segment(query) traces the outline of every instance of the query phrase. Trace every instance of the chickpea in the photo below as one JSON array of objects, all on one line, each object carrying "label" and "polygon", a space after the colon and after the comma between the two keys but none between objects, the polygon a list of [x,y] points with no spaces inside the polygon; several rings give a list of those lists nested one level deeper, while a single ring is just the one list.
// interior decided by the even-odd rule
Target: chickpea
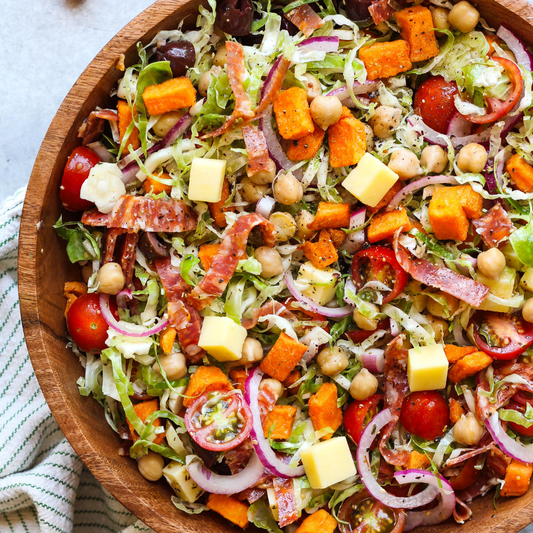
[{"label": "chickpea", "polygon": [[222,68],[215,66],[209,70],[202,75],[198,83],[198,91],[202,97],[206,97],[207,95],[208,89],[211,83],[213,75],[216,78],[220,73]]},{"label": "chickpea", "polygon": [[[168,380],[179,380],[187,374],[187,368],[185,356],[180,352],[175,352],[173,353],[159,356],[159,361],[166,374]],[[155,372],[161,374],[161,370],[157,361],[152,367]]]},{"label": "chickpea", "polygon": [[269,158],[269,162],[266,168],[254,174],[249,173],[247,168],[247,174],[249,178],[252,182],[256,184],[261,185],[269,184],[273,182],[276,175],[276,166],[274,162]]},{"label": "chickpea", "polygon": [[274,393],[276,397],[276,401],[282,396],[284,391],[284,387],[282,383],[276,379],[268,378],[262,380],[259,386],[259,389],[262,390],[266,387],[270,388],[270,390]]},{"label": "chickpea", "polygon": [[118,263],[110,262],[103,265],[98,272],[96,279],[98,287],[98,292],[114,295],[118,294],[124,287],[125,283],[125,277],[121,267]]},{"label": "chickpea", "polygon": [[276,201],[284,205],[291,205],[302,200],[303,196],[303,188],[299,180],[290,172],[286,173],[280,173],[273,184],[273,195]]},{"label": "chickpea", "polygon": [[453,6],[448,15],[449,22],[453,28],[458,30],[463,33],[468,33],[474,30],[480,19],[480,14],[469,2],[462,0]]},{"label": "chickpea", "polygon": [[162,456],[152,451],[148,451],[147,455],[144,455],[137,460],[138,464],[138,469],[141,474],[145,478],[150,481],[158,481],[162,477],[163,473],[163,469],[165,465],[164,460]]},{"label": "chickpea", "polygon": [[437,145],[429,145],[424,148],[421,155],[420,164],[428,173],[442,173],[448,164],[448,156],[446,151],[441,147]]},{"label": "chickpea", "polygon": [[275,231],[275,240],[278,242],[283,242],[293,238],[296,233],[297,227],[296,221],[294,219],[289,213],[281,212],[275,212],[270,216],[269,221],[274,225]]},{"label": "chickpea", "polygon": [[247,337],[244,342],[242,350],[242,355],[240,360],[236,361],[239,365],[246,365],[261,361],[264,356],[263,349],[261,344],[258,340],[251,337]]},{"label": "chickpea", "polygon": [[281,257],[278,251],[272,248],[265,246],[261,246],[255,250],[255,257],[262,267],[261,276],[265,278],[271,278],[279,275],[283,273],[283,266]]},{"label": "chickpea", "polygon": [[213,63],[214,65],[222,68],[226,65],[227,61],[227,53],[225,43],[222,43],[217,50],[217,51],[213,59]]},{"label": "chickpea", "polygon": [[368,121],[373,130],[375,136],[381,139],[383,139],[391,136],[394,131],[399,127],[401,120],[401,112],[399,109],[389,106],[379,106],[376,110],[373,116]]},{"label": "chickpea", "polygon": [[448,319],[458,310],[459,306],[459,300],[455,297],[439,290],[435,295],[437,295],[445,299],[447,303],[447,307],[443,305],[429,296],[427,302],[427,309],[429,313],[434,316],[439,318]]},{"label": "chickpea", "polygon": [[391,156],[388,166],[391,170],[397,174],[401,180],[405,180],[413,178],[421,174],[421,170],[418,158],[414,153],[406,149],[400,149],[394,151]]},{"label": "chickpea", "polygon": [[82,269],[82,278],[86,284],[87,284],[93,272],[92,264],[90,263],[88,264],[83,266]]},{"label": "chickpea", "polygon": [[155,124],[154,123],[153,129],[154,133],[160,137],[165,137],[167,134],[177,123],[182,117],[183,117],[184,113],[181,109],[180,111],[173,111],[163,114]]},{"label": "chickpea", "polygon": [[480,173],[484,169],[488,159],[488,155],[485,148],[481,145],[476,143],[469,143],[460,150],[457,159],[457,165],[460,170],[464,172]]},{"label": "chickpea", "polygon": [[378,388],[378,379],[366,369],[364,367],[353,379],[349,390],[350,394],[355,400],[362,401],[374,395]]},{"label": "chickpea", "polygon": [[347,351],[338,346],[330,347],[329,346],[320,351],[317,357],[317,361],[323,373],[328,376],[334,376],[346,368],[349,363],[349,357]]},{"label": "chickpea", "polygon": [[[366,317],[355,308],[353,312],[353,317],[354,321],[359,328],[365,331],[376,331],[379,320],[375,319],[370,319]],[[370,303],[367,305],[371,306],[376,307],[376,311],[379,311],[375,305]]]},{"label": "chickpea", "polygon": [[474,445],[479,442],[484,432],[484,429],[478,421],[473,413],[470,412],[462,416],[456,423],[453,430],[454,439],[458,442],[465,445]]},{"label": "chickpea", "polygon": [[321,127],[324,131],[328,129],[328,127],[338,122],[342,113],[342,105],[339,99],[334,96],[317,96],[312,102],[310,106],[310,112],[313,119],[319,127]]},{"label": "chickpea", "polygon": [[265,192],[269,189],[268,185],[259,185],[253,182],[247,177],[246,177],[241,180],[242,187],[241,191],[244,201],[251,203],[255,203],[267,193]]},{"label": "chickpea", "polygon": [[437,318],[431,315],[426,315],[426,317],[429,322],[429,324],[434,333],[436,342],[440,342],[445,339],[448,333],[449,329],[448,324],[445,320]]},{"label": "chickpea", "polygon": [[302,76],[307,79],[304,83],[307,94],[308,101],[311,102],[315,98],[321,95],[322,90],[321,85],[318,79],[313,75],[309,73],[306,73]]},{"label": "chickpea", "polygon": [[430,8],[432,15],[433,22],[434,28],[439,29],[450,29],[450,25],[448,19],[449,14],[449,10],[441,7],[437,7],[433,8]]},{"label": "chickpea", "polygon": [[313,237],[316,233],[316,231],[308,229],[308,225],[314,221],[315,217],[312,213],[306,210],[300,210],[296,215],[295,219],[298,229],[296,236],[301,240],[307,240]]},{"label": "chickpea", "polygon": [[364,126],[366,138],[366,150],[367,152],[371,152],[373,150],[374,146],[374,132],[372,128],[369,124],[365,123],[364,122]]},{"label": "chickpea", "polygon": [[505,256],[498,248],[494,247],[479,254],[477,260],[477,267],[480,273],[489,278],[495,280],[499,280],[506,266],[506,260]]},{"label": "chickpea", "polygon": [[413,301],[413,305],[420,314],[426,307],[427,302],[428,298],[427,294],[423,293],[422,284],[415,280],[413,280],[408,283],[405,293],[406,292],[410,294]]},{"label": "chickpea", "polygon": [[531,323],[533,323],[533,298],[531,298],[527,300],[522,309],[522,316],[525,321]]}]

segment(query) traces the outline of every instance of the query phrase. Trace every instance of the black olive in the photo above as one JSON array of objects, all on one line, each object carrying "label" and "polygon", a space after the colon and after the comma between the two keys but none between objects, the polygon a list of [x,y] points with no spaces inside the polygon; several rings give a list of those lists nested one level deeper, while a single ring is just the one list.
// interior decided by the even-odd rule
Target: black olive
[{"label": "black olive", "polygon": [[194,46],[188,40],[182,40],[178,41],[172,41],[157,48],[156,53],[156,61],[169,61],[172,72],[174,77],[181,77],[186,75],[188,69],[194,66],[196,58]]},{"label": "black olive", "polygon": [[217,12],[215,22],[218,28],[224,32],[233,36],[245,36],[250,34],[253,20],[253,8],[251,0],[223,0],[217,4]]},{"label": "black olive", "polygon": [[349,19],[353,21],[364,21],[370,17],[369,8],[373,1],[363,0],[344,0],[345,2],[346,13]]},{"label": "black olive", "polygon": [[158,259],[166,257],[169,255],[169,251],[157,238],[155,234],[150,232],[146,232],[140,238],[138,246],[140,250],[147,259]]}]

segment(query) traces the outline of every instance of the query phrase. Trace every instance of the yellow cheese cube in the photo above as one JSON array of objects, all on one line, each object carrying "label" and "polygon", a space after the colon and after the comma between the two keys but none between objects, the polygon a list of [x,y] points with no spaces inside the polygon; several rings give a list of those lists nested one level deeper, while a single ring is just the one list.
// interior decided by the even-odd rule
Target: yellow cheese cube
[{"label": "yellow cheese cube", "polygon": [[371,207],[375,207],[383,198],[400,177],[378,159],[369,153],[365,154],[357,165],[349,174],[342,184],[350,193],[363,203]]},{"label": "yellow cheese cube", "polygon": [[318,269],[310,262],[306,262],[300,267],[297,279],[302,285],[307,285],[302,289],[302,293],[319,305],[324,305],[333,299],[335,295],[337,281],[339,277],[339,273],[332,268]]},{"label": "yellow cheese cube", "polygon": [[211,355],[220,362],[235,361],[241,358],[242,354],[242,348],[247,335],[247,330],[242,326],[238,324],[228,317],[207,316],[204,319],[198,345],[204,349]]},{"label": "yellow cheese cube", "polygon": [[336,483],[338,483],[356,474],[356,470],[346,437],[337,437],[329,440],[320,442],[308,448],[304,449],[301,453],[301,457],[305,472],[312,489],[324,489]]},{"label": "yellow cheese cube", "polygon": [[[507,299],[512,297],[515,289],[516,275],[516,270],[515,270],[506,266],[499,280],[494,280],[485,276],[479,272],[477,275],[477,281],[489,287],[490,293],[500,298]],[[510,312],[510,307],[502,305],[486,300],[478,307],[481,310],[505,313]]]},{"label": "yellow cheese cube", "polygon": [[188,502],[192,503],[196,501],[204,492],[192,479],[188,471],[186,466],[172,460],[163,470],[163,473],[168,482],[178,497]]},{"label": "yellow cheese cube", "polygon": [[418,391],[435,390],[445,389],[449,365],[443,346],[439,344],[433,345],[410,349],[408,353],[408,377],[409,387],[412,392]]},{"label": "yellow cheese cube", "polygon": [[226,169],[226,161],[214,159],[196,158],[192,161],[190,173],[189,188],[188,196],[190,200],[206,202],[218,202],[221,200],[222,190]]}]

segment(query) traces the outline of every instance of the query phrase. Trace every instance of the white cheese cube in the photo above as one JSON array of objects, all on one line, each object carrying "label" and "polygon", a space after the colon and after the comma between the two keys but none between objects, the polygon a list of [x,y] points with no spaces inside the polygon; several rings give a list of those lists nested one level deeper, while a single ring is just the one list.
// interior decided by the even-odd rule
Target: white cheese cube
[{"label": "white cheese cube", "polygon": [[192,479],[185,465],[182,465],[176,461],[172,461],[163,469],[163,473],[168,482],[178,497],[190,503],[194,503],[204,491],[196,485],[196,484]]},{"label": "white cheese cube", "polygon": [[[490,293],[502,299],[508,299],[512,298],[515,289],[516,277],[516,270],[515,270],[506,266],[499,280],[496,280],[489,278],[478,272],[476,280],[477,281],[489,287]],[[510,307],[492,302],[485,299],[479,307],[480,310],[507,313],[510,311]]]},{"label": "white cheese cube", "polygon": [[190,173],[189,189],[188,196],[190,200],[206,202],[217,202],[221,200],[223,182],[225,177],[226,165],[226,161],[214,159],[196,158],[192,162]]},{"label": "white cheese cube", "polygon": [[332,268],[318,269],[310,262],[306,262],[300,267],[297,280],[303,285],[307,286],[300,291],[306,296],[315,302],[319,305],[324,305],[333,299],[335,295],[336,285],[339,278],[339,273]]},{"label": "white cheese cube", "polygon": [[122,177],[122,172],[115,163],[99,163],[91,169],[88,177],[83,183],[80,190],[80,198],[94,203],[99,211],[106,214],[111,212],[116,203],[121,196],[126,194],[125,186],[121,179]]},{"label": "white cheese cube", "polygon": [[308,448],[304,449],[301,453],[301,457],[305,472],[310,484],[313,489],[323,489],[340,482],[356,474],[356,468],[347,442],[346,437],[337,437],[329,440],[320,442]]},{"label": "white cheese cube", "polygon": [[365,154],[356,166],[342,183],[346,190],[367,206],[374,207],[379,203],[400,177],[378,159],[369,153]]},{"label": "white cheese cube", "polygon": [[437,390],[444,389],[446,385],[449,365],[443,346],[438,343],[433,345],[410,349],[408,353],[408,377],[409,387],[412,392],[418,391]]},{"label": "white cheese cube", "polygon": [[208,316],[204,318],[199,341],[199,346],[204,349],[211,355],[220,362],[235,361],[241,358],[242,354],[242,348],[247,335],[247,330],[242,326],[234,322],[231,318],[227,317]]}]

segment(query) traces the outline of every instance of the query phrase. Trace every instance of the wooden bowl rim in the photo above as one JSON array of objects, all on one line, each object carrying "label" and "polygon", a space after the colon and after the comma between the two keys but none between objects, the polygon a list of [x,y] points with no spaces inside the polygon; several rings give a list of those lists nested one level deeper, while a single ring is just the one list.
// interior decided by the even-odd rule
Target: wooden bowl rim
[{"label": "wooden bowl rim", "polygon": [[[90,63],[64,99],[45,136],[36,159],[29,182],[22,215],[18,253],[19,295],[22,321],[30,358],[41,388],[49,407],[70,444],[100,483],[132,513],[157,531],[165,531],[163,524],[168,519],[140,500],[133,486],[125,483],[100,458],[97,450],[88,442],[75,417],[70,417],[71,423],[66,423],[65,418],[56,416],[61,412],[70,412],[69,402],[57,384],[49,364],[37,302],[38,287],[36,281],[38,226],[44,201],[44,192],[53,172],[53,162],[58,155],[68,135],[73,133],[72,128],[83,103],[108,72],[101,67],[104,63],[110,70],[114,67],[120,54],[124,53],[144,37],[150,30],[187,4],[199,4],[199,0],[158,0],[119,31]],[[530,29],[529,43],[533,46],[533,6],[525,0],[492,0],[497,4],[521,17]],[[521,529],[533,521],[533,506],[527,509],[529,502],[519,509],[520,513],[486,531],[510,533]],[[36,210],[36,204],[42,209]]]}]

